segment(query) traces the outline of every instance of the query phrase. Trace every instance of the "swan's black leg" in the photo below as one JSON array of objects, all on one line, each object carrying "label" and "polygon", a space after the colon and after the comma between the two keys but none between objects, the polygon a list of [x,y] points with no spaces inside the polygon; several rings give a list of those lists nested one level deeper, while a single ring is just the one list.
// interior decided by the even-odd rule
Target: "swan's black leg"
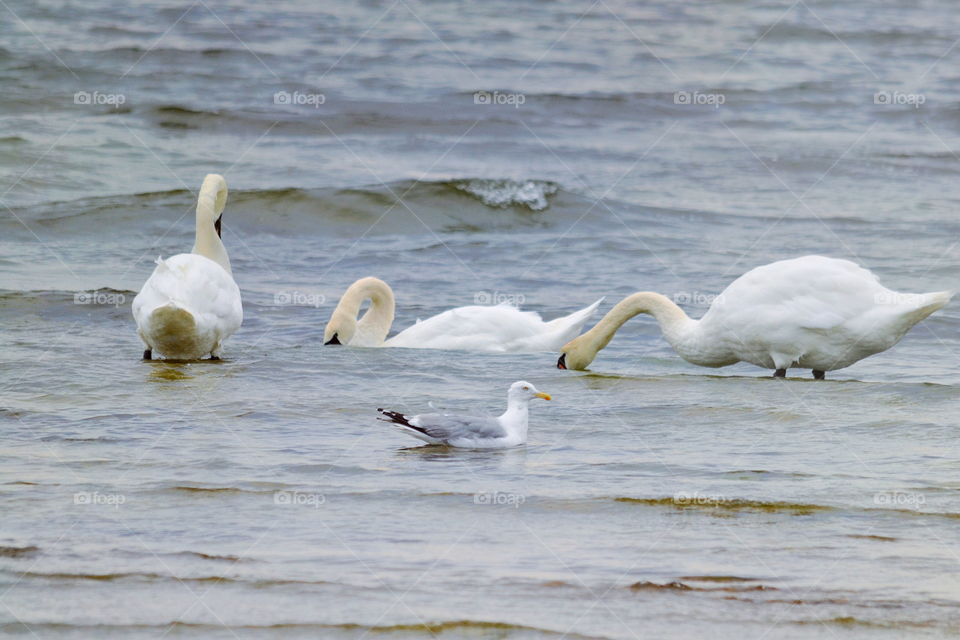
[{"label": "swan's black leg", "polygon": [[152,358],[152,349],[147,348],[149,349],[144,350],[142,358],[144,360],[151,360]]},{"label": "swan's black leg", "polygon": [[824,380],[825,378],[825,372],[821,370],[812,370],[814,379],[819,380]]},{"label": "swan's black leg", "polygon": [[218,356],[211,354],[210,359],[210,360],[214,360],[217,361],[222,359]]},{"label": "swan's black leg", "polygon": [[785,378],[786,376],[786,369],[778,369],[774,372],[773,377],[776,378]]}]

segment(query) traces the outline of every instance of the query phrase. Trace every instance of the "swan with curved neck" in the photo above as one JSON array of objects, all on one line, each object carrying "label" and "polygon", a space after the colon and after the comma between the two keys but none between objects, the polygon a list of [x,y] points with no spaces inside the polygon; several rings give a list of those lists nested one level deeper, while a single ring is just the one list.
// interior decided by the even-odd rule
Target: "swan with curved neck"
[{"label": "swan with curved neck", "polygon": [[216,360],[220,357],[223,341],[238,329],[242,321],[242,306],[239,288],[233,279],[230,261],[221,239],[222,217],[228,194],[226,180],[218,174],[208,174],[202,183],[196,209],[195,241],[191,253],[177,254],[167,259],[157,258],[155,269],[134,300],[132,308],[139,334],[145,345],[143,359],[152,359],[155,351],[169,359],[194,360],[209,355]]},{"label": "swan with curved neck", "polygon": [[222,175],[210,174],[205,177],[199,193],[196,214],[195,243],[190,253],[201,255],[218,263],[228,274],[232,274],[229,258],[221,237],[222,225],[222,216],[228,196],[228,190],[226,182]]},{"label": "swan with curved neck", "polygon": [[[555,350],[578,334],[600,302],[563,317],[545,323],[537,313],[523,311],[508,305],[484,306],[477,305],[454,308],[422,321],[387,339],[395,315],[395,299],[391,288],[383,281],[373,277],[367,277],[354,282],[343,295],[325,328],[323,340],[325,345],[344,345],[366,347],[383,347],[429,348],[495,352],[540,351]],[[358,313],[366,300],[371,304],[358,320]]]},{"label": "swan with curved neck", "polygon": [[701,319],[695,321],[665,295],[649,292],[636,293],[622,300],[591,329],[563,346],[557,368],[585,370],[625,322],[639,314],[653,315],[670,346],[686,361],[702,366],[721,367],[743,361],[775,371],[774,376],[783,378],[790,367],[811,368],[816,379],[823,379],[826,371],[844,368],[861,359],[894,346],[911,327],[948,303],[953,293],[949,291],[921,294],[901,294],[883,287],[872,273],[849,261],[816,256],[807,256],[757,267],[734,281],[721,293]]},{"label": "swan with curved neck", "polygon": [[[347,345],[368,347],[381,346],[385,341],[394,320],[395,300],[392,289],[383,281],[373,277],[366,277],[354,282],[343,295],[324,331],[324,345]],[[370,306],[361,318],[357,319],[362,304],[369,300]]]}]

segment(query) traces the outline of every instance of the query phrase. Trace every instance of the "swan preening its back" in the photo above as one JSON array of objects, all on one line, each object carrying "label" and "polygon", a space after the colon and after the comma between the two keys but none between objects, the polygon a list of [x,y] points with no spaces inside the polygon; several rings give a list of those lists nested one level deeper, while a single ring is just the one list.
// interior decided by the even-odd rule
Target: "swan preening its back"
[{"label": "swan preening its back", "polygon": [[818,256],[807,256],[773,263],[753,269],[731,283],[716,299],[700,320],[690,319],[680,307],[663,295],[650,292],[635,293],[621,301],[591,329],[563,346],[557,367],[584,370],[626,321],[643,312],[654,316],[668,342],[681,357],[695,365],[721,367],[743,361],[776,371],[775,376],[782,376],[792,367],[812,369],[815,377],[822,378],[825,371],[840,369],[894,346],[911,327],[947,304],[954,292],[946,291],[921,294],[900,294],[881,285],[873,273],[849,261]]},{"label": "swan preening its back", "polygon": [[145,345],[144,358],[151,359],[155,351],[166,358],[180,360],[198,359],[208,355],[219,359],[223,341],[238,329],[242,321],[242,307],[239,289],[233,279],[229,258],[221,239],[221,224],[228,193],[225,178],[216,174],[208,174],[203,182],[197,202],[195,243],[191,253],[179,254],[165,260],[158,258],[156,268],[134,300],[132,308],[139,334]]},{"label": "swan preening its back", "polygon": [[[371,276],[354,282],[343,295],[324,331],[324,343],[368,347],[400,347],[500,352],[553,351],[577,335],[599,305],[602,299],[585,308],[566,316],[545,323],[536,312],[525,312],[509,305],[458,307],[419,322],[387,340],[394,317],[395,301],[391,288],[383,281]],[[361,318],[357,319],[362,304],[369,300],[371,305]]]}]

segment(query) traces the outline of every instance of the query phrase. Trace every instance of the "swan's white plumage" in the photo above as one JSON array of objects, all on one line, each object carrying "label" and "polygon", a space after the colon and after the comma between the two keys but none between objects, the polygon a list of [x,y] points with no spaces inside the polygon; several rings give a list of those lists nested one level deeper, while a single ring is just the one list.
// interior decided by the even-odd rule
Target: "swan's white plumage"
[{"label": "swan's white plumage", "polygon": [[227,255],[214,226],[224,207],[226,198],[226,182],[221,176],[210,174],[203,182],[197,208],[197,234],[193,253],[176,255],[167,259],[157,258],[155,269],[133,302],[132,309],[139,335],[149,350],[170,359],[185,360],[199,359],[208,355],[219,357],[223,341],[240,327],[243,315],[240,291],[231,274]]},{"label": "swan's white plumage", "polygon": [[762,367],[780,369],[795,367],[826,371],[844,368],[865,357],[893,347],[912,326],[949,301],[951,293],[901,294],[884,287],[874,274],[850,261],[819,256],[806,256],[757,267],[734,281],[719,295],[690,336],[692,343],[708,340],[723,343],[733,357]]},{"label": "swan's white plumage", "polygon": [[[394,318],[395,304],[393,292],[385,282],[372,276],[355,281],[343,295],[324,330],[324,343],[371,347],[395,347],[441,349],[492,352],[513,352],[555,350],[578,334],[602,300],[569,315],[545,323],[537,313],[522,311],[509,305],[459,307],[418,322],[390,339],[386,339]],[[358,321],[357,316],[363,302],[369,300],[371,305]]]},{"label": "swan's white plumage", "polygon": [[242,320],[242,306],[239,288],[229,274],[217,263],[203,256],[194,254],[179,254],[165,260],[158,258],[156,268],[133,302],[133,313],[137,323],[139,334],[148,347],[171,359],[198,359],[211,354],[219,357],[222,342],[240,327]]},{"label": "swan's white plumage", "polygon": [[451,309],[417,323],[384,342],[385,347],[422,348],[498,352],[553,351],[578,335],[583,326],[600,304],[600,299],[588,307],[549,322],[544,322],[538,313],[530,311],[522,311],[515,307],[505,304],[493,306],[468,306]]},{"label": "swan's white plumage", "polygon": [[564,346],[558,367],[585,368],[624,322],[638,313],[650,313],[656,317],[668,342],[685,360],[702,366],[719,367],[742,361],[770,369],[808,368],[819,372],[840,369],[894,346],[911,327],[948,303],[954,293],[949,291],[920,294],[900,294],[881,285],[874,274],[852,262],[815,255],[780,261],[753,269],[732,282],[716,299],[700,320],[693,320],[663,295],[647,292],[635,294],[618,303],[594,328]]}]

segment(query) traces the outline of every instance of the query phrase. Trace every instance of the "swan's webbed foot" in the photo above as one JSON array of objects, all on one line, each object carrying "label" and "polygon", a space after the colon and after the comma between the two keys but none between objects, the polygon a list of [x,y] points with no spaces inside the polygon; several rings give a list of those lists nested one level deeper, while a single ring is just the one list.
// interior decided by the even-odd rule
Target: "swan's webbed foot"
[{"label": "swan's webbed foot", "polygon": [[786,376],[786,369],[776,369],[773,375],[774,378],[785,378]]},{"label": "swan's webbed foot", "polygon": [[221,360],[220,356],[212,354],[211,355],[209,359],[213,361],[217,361]]},{"label": "swan's webbed foot", "polygon": [[812,370],[813,375],[814,379],[819,380],[824,380],[825,378],[825,371],[819,370]]},{"label": "swan's webbed foot", "polygon": [[144,350],[142,357],[143,360],[152,360],[152,349],[149,348]]}]

